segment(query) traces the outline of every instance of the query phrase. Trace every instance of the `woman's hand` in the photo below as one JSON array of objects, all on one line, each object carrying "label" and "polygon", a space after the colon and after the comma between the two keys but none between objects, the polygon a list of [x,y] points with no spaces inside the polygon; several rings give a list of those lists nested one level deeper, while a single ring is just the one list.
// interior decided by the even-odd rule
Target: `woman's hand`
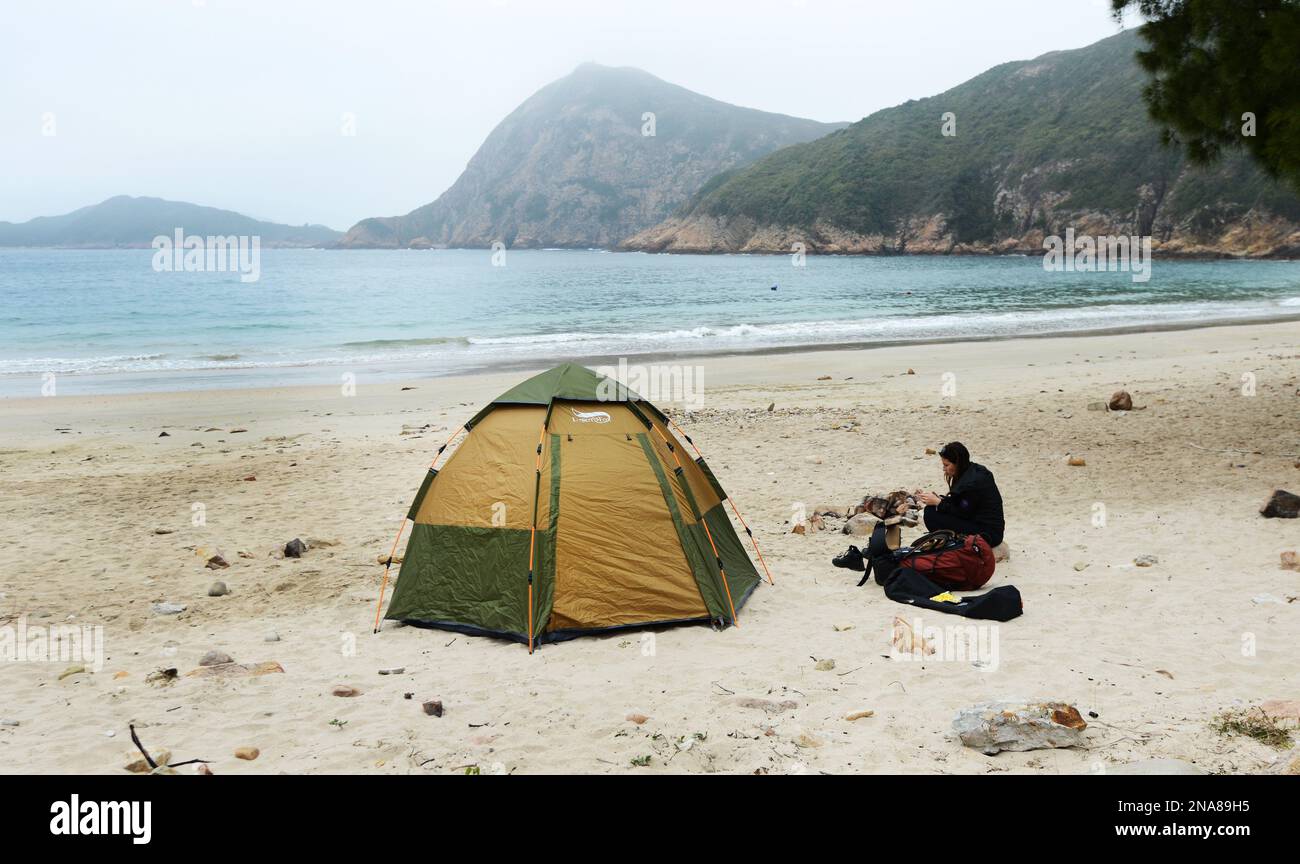
[{"label": "woman's hand", "polygon": [[941,502],[941,498],[936,493],[927,491],[922,491],[915,495],[916,499],[923,505],[928,506],[936,506]]}]

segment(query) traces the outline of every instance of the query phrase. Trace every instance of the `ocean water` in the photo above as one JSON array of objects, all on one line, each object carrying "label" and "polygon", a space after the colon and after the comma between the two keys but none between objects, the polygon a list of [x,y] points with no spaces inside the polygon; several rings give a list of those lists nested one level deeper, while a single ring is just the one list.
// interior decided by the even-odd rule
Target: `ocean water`
[{"label": "ocean water", "polygon": [[237,272],[155,272],[151,250],[0,250],[0,396],[36,395],[51,372],[61,393],[338,383],[345,371],[360,376],[437,375],[488,367],[533,365],[565,359],[607,360],[648,354],[676,356],[838,344],[875,344],[1300,316],[1300,263],[1273,261],[1154,261],[1150,281],[1135,283],[1128,272],[1046,272],[1039,257],[813,257],[797,268],[789,256],[679,256],[591,251],[508,251],[501,267],[487,250],[407,251],[262,250],[258,281],[243,282]]}]

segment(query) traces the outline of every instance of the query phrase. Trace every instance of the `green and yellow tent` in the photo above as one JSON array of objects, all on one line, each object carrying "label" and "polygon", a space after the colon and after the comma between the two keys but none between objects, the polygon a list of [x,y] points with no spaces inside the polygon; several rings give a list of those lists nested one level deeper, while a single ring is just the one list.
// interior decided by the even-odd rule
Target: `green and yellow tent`
[{"label": "green and yellow tent", "polygon": [[727,496],[703,458],[686,455],[666,415],[616,382],[577,364],[565,364],[530,378],[496,398],[465,425],[466,436],[441,468],[430,467],[406,516],[414,524],[385,618],[461,632],[501,636],[533,645],[603,631],[672,623],[709,622],[721,627],[736,623],[736,614],[760,580],[723,505]]}]

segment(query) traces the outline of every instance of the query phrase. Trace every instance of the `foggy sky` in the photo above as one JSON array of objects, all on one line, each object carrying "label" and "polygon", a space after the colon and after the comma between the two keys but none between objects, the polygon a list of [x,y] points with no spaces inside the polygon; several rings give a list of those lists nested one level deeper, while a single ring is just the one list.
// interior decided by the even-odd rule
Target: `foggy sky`
[{"label": "foggy sky", "polygon": [[[483,139],[504,116],[537,89],[585,61],[638,67],[673,83],[730,103],[826,121],[855,121],[880,108],[941,92],[999,63],[1089,44],[1119,31],[1104,0],[910,0],[842,2],[838,0],[661,0],[638,3],[613,0],[429,0],[425,2],[258,0],[36,0],[5,5],[0,42],[0,221],[63,213],[117,194],[148,195],[225,208],[281,223],[320,222],[343,231],[362,217],[405,213],[432,200],[453,182]],[[355,136],[342,135],[346,114],[355,117]]]}]

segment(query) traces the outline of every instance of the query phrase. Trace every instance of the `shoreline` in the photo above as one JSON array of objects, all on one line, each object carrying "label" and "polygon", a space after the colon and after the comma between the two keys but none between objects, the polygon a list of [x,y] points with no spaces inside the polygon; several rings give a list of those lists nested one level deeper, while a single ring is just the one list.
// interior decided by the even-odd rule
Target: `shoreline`
[{"label": "shoreline", "polygon": [[[754,250],[750,251],[681,249],[675,250],[629,247],[621,244],[610,247],[583,245],[528,245],[507,247],[507,251],[583,251],[607,254],[634,254],[680,256],[737,256],[778,257],[793,254],[787,250]],[[935,258],[1036,257],[1044,251],[1041,247],[1026,247],[1022,249],[997,250],[989,249],[955,249],[946,252],[926,251],[901,251],[847,252],[807,250],[804,254],[810,257],[833,258],[904,258],[931,257]],[[262,250],[311,250],[335,252],[370,251],[405,252],[468,251],[490,251],[492,246],[421,246],[315,245],[278,242],[261,246]],[[1160,252],[1159,247],[1153,247],[1153,260],[1193,262],[1197,261],[1300,262],[1300,254],[1269,253],[1257,255],[1227,252],[1193,252],[1170,250]],[[154,251],[150,242],[141,244],[41,246],[8,245],[0,246],[0,250],[73,252],[88,251]]]},{"label": "shoreline", "polygon": [[[653,351],[618,354],[537,355],[530,358],[472,365],[442,372],[420,367],[419,362],[397,360],[355,364],[345,362],[290,365],[278,367],[238,366],[209,369],[180,369],[143,373],[56,373],[60,381],[93,382],[163,382],[180,378],[206,380],[244,377],[250,379],[248,384],[204,385],[185,387],[130,387],[119,389],[79,388],[75,396],[113,396],[220,391],[274,390],[308,387],[334,387],[338,385],[311,381],[310,370],[350,370],[378,382],[433,380],[538,370],[567,360],[589,366],[616,365],[620,359],[629,363],[673,361],[682,362],[720,358],[757,358],[845,351],[872,351],[892,348],[997,343],[1024,340],[1047,340],[1190,331],[1230,327],[1271,326],[1300,321],[1300,312],[1256,317],[1151,323],[1029,333],[880,340],[871,342],[837,342],[710,349],[678,352]],[[14,388],[5,385],[26,381],[39,391],[42,376],[23,373],[0,376],[0,405],[16,400],[41,397],[13,395]],[[279,384],[262,381],[283,370],[291,370]]]}]

